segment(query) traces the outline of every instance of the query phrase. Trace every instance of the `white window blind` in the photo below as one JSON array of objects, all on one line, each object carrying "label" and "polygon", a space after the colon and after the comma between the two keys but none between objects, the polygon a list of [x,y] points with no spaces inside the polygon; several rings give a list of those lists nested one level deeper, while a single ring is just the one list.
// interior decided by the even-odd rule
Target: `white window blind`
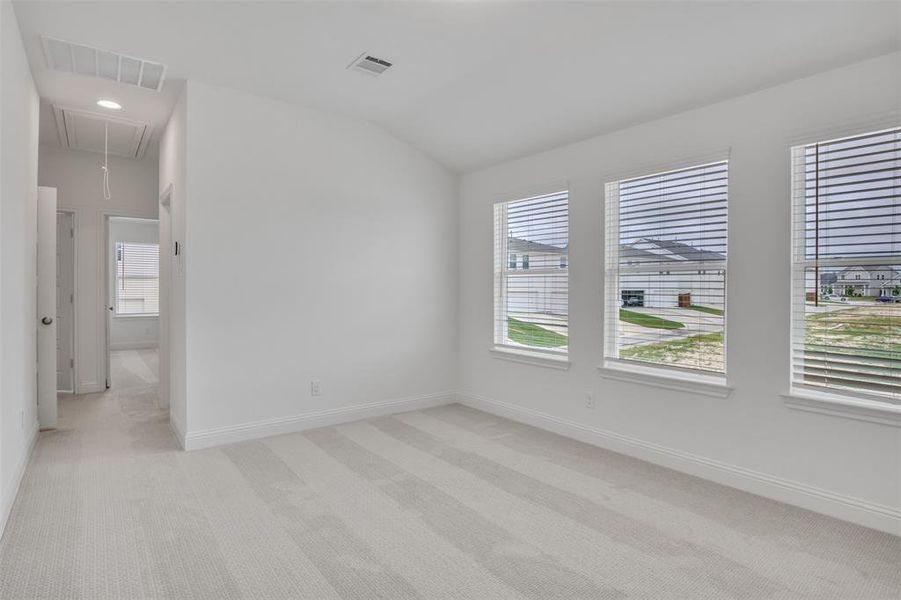
[{"label": "white window blind", "polygon": [[568,192],[561,192],[548,195],[503,203],[495,204],[495,316],[494,337],[495,345],[565,354],[568,348]]},{"label": "white window blind", "polygon": [[605,308],[605,359],[635,361],[659,366],[720,374],[725,373],[725,328],[728,182],[728,163],[724,161],[609,183],[606,187]]},{"label": "white window blind", "polygon": [[159,245],[155,244],[116,242],[115,289],[115,315],[159,315]]},{"label": "white window blind", "polygon": [[795,147],[792,151],[793,192],[792,386],[816,388],[901,403],[901,128]]}]

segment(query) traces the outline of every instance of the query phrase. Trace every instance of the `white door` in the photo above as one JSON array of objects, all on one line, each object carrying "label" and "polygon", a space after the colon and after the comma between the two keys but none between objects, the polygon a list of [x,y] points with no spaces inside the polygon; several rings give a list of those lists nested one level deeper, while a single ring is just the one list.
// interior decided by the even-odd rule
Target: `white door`
[{"label": "white door", "polygon": [[56,427],[57,415],[57,340],[56,307],[57,289],[56,278],[57,212],[57,197],[55,188],[38,187],[37,223],[37,355],[38,419],[41,429]]},{"label": "white door", "polygon": [[74,378],[74,214],[70,212],[59,212],[57,219],[57,260],[56,264],[57,274],[56,316],[57,336],[57,391],[75,393]]}]

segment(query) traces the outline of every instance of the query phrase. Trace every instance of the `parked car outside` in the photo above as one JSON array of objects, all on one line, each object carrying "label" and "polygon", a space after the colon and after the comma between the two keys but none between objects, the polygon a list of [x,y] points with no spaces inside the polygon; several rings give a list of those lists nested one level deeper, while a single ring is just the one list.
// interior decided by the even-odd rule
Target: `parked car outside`
[{"label": "parked car outside", "polygon": [[879,296],[875,298],[875,302],[880,303],[893,303],[899,301],[899,299],[895,298],[895,297],[883,295],[884,296]]}]

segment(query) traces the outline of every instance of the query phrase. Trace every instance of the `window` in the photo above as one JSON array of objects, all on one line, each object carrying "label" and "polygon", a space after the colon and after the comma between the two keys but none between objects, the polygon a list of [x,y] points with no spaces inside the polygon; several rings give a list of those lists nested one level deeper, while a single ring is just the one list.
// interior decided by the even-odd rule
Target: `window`
[{"label": "window", "polygon": [[509,269],[514,270],[517,268],[517,256],[514,252],[509,255]]},{"label": "window", "polygon": [[155,244],[116,242],[115,301],[115,315],[120,316],[154,316],[159,314],[159,245]]},{"label": "window", "polygon": [[725,331],[728,185],[728,163],[724,161],[609,183],[606,187],[605,359],[639,362],[661,367],[685,369],[716,375],[725,373]]},{"label": "window", "polygon": [[901,128],[792,148],[793,200],[792,385],[893,402],[901,404]]},{"label": "window", "polygon": [[[568,345],[568,272],[565,261],[568,251],[568,192],[553,194],[495,205],[495,322],[494,341],[496,346],[566,354]],[[515,253],[522,256],[521,269],[516,271],[515,264],[503,259]]]}]

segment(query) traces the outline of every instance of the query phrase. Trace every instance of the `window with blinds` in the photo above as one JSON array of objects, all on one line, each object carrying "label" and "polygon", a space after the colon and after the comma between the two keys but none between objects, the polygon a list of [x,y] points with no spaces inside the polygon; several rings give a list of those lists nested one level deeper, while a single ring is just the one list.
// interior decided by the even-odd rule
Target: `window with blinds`
[{"label": "window with blinds", "polygon": [[901,128],[792,148],[793,198],[792,387],[812,388],[901,403]]},{"label": "window with blinds", "polygon": [[494,340],[496,346],[535,350],[566,355],[568,347],[568,192],[562,192],[495,205],[495,275]]},{"label": "window with blinds", "polygon": [[159,244],[116,242],[115,247],[116,254],[115,273],[115,314],[119,316],[154,316],[159,314]]},{"label": "window with blinds", "polygon": [[716,374],[725,374],[725,334],[728,186],[728,163],[723,161],[608,183],[606,187],[605,308],[605,359],[638,362],[664,367]]}]

